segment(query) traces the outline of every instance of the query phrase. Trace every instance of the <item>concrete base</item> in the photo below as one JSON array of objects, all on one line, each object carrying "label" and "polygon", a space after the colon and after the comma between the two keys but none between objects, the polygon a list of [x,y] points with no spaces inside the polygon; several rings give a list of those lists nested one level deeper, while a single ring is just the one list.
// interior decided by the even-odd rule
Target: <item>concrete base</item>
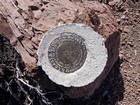
[{"label": "concrete base", "polygon": [[[115,32],[106,39],[96,32],[91,28],[85,25],[81,24],[68,24],[64,25],[58,26],[49,31],[48,32],[43,38],[40,44],[38,51],[38,65],[42,66],[42,67],[44,71],[52,81],[56,83],[59,87],[61,89],[67,93],[70,97],[75,98],[83,96],[90,95],[94,92],[94,90],[98,88],[111,69],[118,57],[119,39],[119,33]],[[78,70],[72,73],[64,73],[58,70],[53,67],[52,66],[48,59],[48,49],[50,44],[55,38],[59,37],[59,33],[63,33],[64,32],[68,32],[75,33],[84,38],[87,51],[87,57],[82,67]]]}]

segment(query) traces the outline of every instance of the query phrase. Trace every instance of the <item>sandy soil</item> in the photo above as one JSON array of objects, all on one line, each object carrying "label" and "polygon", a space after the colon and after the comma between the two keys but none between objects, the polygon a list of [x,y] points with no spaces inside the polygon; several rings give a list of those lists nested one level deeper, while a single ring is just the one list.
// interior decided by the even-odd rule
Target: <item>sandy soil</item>
[{"label": "sandy soil", "polygon": [[122,101],[119,102],[119,105],[139,105],[140,103],[140,1],[136,2],[132,0],[128,0],[128,1],[120,6],[120,10],[116,11],[113,10],[114,14],[117,19],[120,26],[120,31],[122,32],[121,36],[120,53],[120,58],[122,61],[121,65],[120,66],[120,71],[122,75],[124,84],[124,89],[125,89],[124,93],[124,97]]},{"label": "sandy soil", "polygon": [[[120,2],[113,4],[110,6],[109,6],[116,18],[121,32],[121,38],[119,59],[116,63],[106,79],[100,88],[106,86],[106,87],[103,93],[105,93],[106,89],[109,94],[108,93],[108,98],[103,102],[96,104],[99,105],[140,105],[140,1],[132,0],[126,0],[126,2]],[[108,83],[109,80],[112,83]],[[108,85],[105,85],[107,81]],[[116,70],[115,72],[114,70],[115,68]],[[116,65],[119,64],[118,66]],[[118,69],[118,72],[116,72],[117,71]],[[112,77],[115,76],[117,77]]]}]

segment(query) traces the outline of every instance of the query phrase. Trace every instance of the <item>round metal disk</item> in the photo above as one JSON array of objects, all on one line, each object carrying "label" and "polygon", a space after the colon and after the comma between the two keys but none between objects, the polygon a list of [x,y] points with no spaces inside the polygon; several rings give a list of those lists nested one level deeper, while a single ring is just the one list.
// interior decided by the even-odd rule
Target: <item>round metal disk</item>
[{"label": "round metal disk", "polygon": [[104,44],[104,40],[102,36],[94,31],[93,29],[85,25],[81,24],[66,24],[64,25],[58,26],[52,29],[46,33],[40,43],[38,50],[38,65],[41,65],[46,74],[48,75],[51,80],[60,85],[62,85],[68,87],[72,86],[77,87],[79,87],[87,85],[95,80],[101,73],[103,71],[106,64],[107,58],[107,51]]},{"label": "round metal disk", "polygon": [[84,43],[84,39],[80,36],[75,33],[65,32],[59,34],[59,37],[58,37],[52,41],[49,47],[48,52],[48,57],[50,64],[51,62],[52,67],[56,68],[55,69],[65,73],[71,73],[81,68],[81,67],[84,63],[86,58],[87,53],[86,46]]}]

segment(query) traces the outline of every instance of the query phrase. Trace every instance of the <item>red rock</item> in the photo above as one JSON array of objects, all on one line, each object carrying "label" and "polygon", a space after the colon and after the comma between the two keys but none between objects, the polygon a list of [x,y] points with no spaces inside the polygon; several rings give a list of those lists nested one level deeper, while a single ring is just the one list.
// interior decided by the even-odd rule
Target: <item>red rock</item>
[{"label": "red rock", "polygon": [[[21,54],[22,58],[26,65],[26,66],[30,72],[34,67],[36,67],[37,62],[36,55],[33,55],[36,53],[36,49],[33,48],[34,44],[31,43],[39,44],[38,40],[40,41],[44,34],[49,30],[59,24],[66,23],[82,23],[87,25],[91,27],[105,38],[105,43],[106,47],[108,50],[108,61],[105,69],[102,73],[99,78],[100,82],[96,80],[95,81],[94,86],[90,84],[86,86],[88,87],[88,89],[94,87],[98,88],[118,58],[118,52],[120,37],[118,30],[118,25],[115,18],[114,17],[111,12],[105,4],[102,4],[96,1],[91,1],[73,2],[69,0],[64,0],[50,1],[42,6],[42,8],[40,4],[41,2],[37,0],[31,1],[27,0],[23,0],[17,1],[18,3],[18,8],[16,4],[15,6],[14,0],[7,0],[9,1],[4,1],[0,3],[0,15],[6,17],[6,22],[8,23],[6,27],[10,27],[8,29],[13,31],[8,31],[12,34],[7,33],[8,37],[11,41],[16,39],[18,41],[14,45],[17,51]],[[29,10],[29,6],[32,6],[30,5],[38,6],[40,10],[41,8],[45,9],[39,13],[42,15],[35,15],[34,16],[33,11]],[[74,90],[70,90],[68,94],[72,97],[78,97],[77,93],[74,95],[75,91],[77,91],[76,87]],[[84,88],[80,88],[83,89],[86,93],[86,87]],[[84,94],[83,93],[79,93],[79,96]],[[4,24],[1,24],[1,27],[4,26],[5,22]],[[21,12],[25,12],[24,16]],[[36,30],[32,30],[32,27],[36,28],[34,29]],[[20,39],[23,35],[24,39]],[[25,15],[25,13],[28,17],[28,20]],[[92,92],[88,94],[88,95],[92,94]],[[19,8],[20,6],[20,10],[19,12]]]}]

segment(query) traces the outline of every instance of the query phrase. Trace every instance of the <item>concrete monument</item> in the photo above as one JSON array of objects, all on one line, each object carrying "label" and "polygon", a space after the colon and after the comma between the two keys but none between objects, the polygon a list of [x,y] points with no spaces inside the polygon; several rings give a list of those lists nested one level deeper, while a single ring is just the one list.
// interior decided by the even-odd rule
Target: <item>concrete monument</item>
[{"label": "concrete monument", "polygon": [[83,24],[76,24],[72,23],[74,24],[66,24],[58,26],[52,29],[46,33],[40,43],[38,51],[38,65],[41,65],[46,74],[50,79],[51,80],[57,84],[66,88],[70,88],[68,95],[71,97],[78,97],[92,94],[94,90],[98,87],[102,80],[101,77],[99,80],[99,78],[101,74],[105,69],[107,63],[108,55],[107,49],[105,46],[105,40],[101,35],[96,32],[90,27]]}]

